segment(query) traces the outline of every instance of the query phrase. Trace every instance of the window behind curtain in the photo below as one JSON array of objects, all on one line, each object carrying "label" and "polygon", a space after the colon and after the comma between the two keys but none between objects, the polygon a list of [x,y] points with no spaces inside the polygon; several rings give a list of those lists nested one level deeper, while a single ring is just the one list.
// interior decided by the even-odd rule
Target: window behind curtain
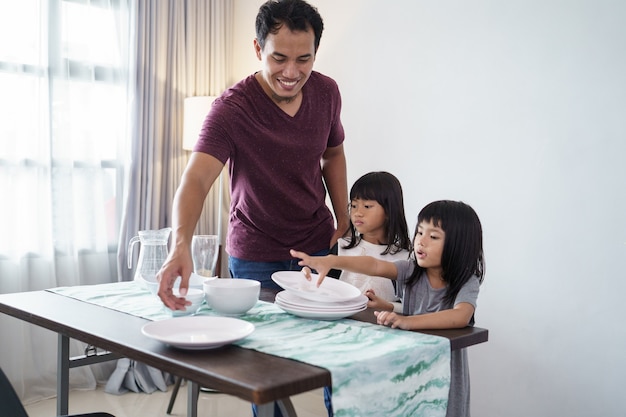
[{"label": "window behind curtain", "polygon": [[130,44],[127,15],[124,1],[20,0],[0,3],[0,100],[0,252],[0,292],[115,280],[116,276],[115,255],[117,249],[122,203],[126,128],[128,109],[126,51]]}]

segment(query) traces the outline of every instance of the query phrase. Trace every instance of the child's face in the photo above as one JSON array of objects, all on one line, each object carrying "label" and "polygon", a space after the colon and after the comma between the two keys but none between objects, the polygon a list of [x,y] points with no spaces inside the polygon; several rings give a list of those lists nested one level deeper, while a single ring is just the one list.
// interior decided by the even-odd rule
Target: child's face
[{"label": "child's face", "polygon": [[386,219],[385,209],[375,200],[370,200],[352,199],[350,206],[350,215],[351,221],[355,228],[362,236],[366,241],[376,244],[381,244],[386,243],[386,233],[385,229]]},{"label": "child's face", "polygon": [[440,268],[445,239],[445,231],[431,222],[421,222],[418,226],[416,235],[414,239],[414,249],[417,262],[420,267],[425,268]]}]

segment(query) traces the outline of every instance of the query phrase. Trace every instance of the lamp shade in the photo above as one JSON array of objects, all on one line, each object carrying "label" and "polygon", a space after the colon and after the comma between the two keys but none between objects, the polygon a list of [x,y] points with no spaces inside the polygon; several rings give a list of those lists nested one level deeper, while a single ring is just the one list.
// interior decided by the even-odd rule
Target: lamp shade
[{"label": "lamp shade", "polygon": [[183,149],[188,150],[192,150],[197,141],[204,121],[210,109],[213,102],[216,98],[215,96],[197,96],[185,98],[184,103],[183,139]]}]

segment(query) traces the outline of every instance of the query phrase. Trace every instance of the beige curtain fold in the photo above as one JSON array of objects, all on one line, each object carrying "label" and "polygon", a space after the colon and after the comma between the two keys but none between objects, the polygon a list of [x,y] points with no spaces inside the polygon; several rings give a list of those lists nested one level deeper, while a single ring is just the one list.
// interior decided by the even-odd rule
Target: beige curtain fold
[{"label": "beige curtain fold", "polygon": [[[227,0],[203,0],[169,1],[147,0],[136,3],[136,43],[135,99],[133,117],[136,122],[132,135],[132,143],[128,193],[125,205],[118,255],[119,280],[132,280],[132,270],[128,269],[126,248],[130,239],[140,230],[156,229],[171,226],[173,198],[190,154],[182,149],[183,105],[184,97],[218,95],[224,91],[231,63],[233,4]],[[222,175],[222,186],[217,182],[207,197],[204,208],[196,230],[196,234],[218,234],[225,240],[227,215],[219,216],[220,210],[228,214],[229,196],[227,175]]]}]

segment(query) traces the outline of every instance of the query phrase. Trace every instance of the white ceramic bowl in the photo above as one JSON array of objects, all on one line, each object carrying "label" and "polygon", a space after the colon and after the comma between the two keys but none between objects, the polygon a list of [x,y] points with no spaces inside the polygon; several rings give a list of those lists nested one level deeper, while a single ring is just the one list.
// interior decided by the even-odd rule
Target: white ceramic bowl
[{"label": "white ceramic bowl", "polygon": [[[187,293],[185,297],[187,300],[192,302],[192,304],[201,304],[204,300],[204,294],[203,290],[197,288],[193,288],[189,287]],[[180,288],[174,288],[173,291],[174,295],[178,297],[180,296],[179,289]]]},{"label": "white ceramic bowl", "polygon": [[209,277],[207,278],[205,277],[202,285],[203,291],[206,295],[208,284],[211,280],[212,281],[216,279],[218,279],[218,277]]},{"label": "white ceramic bowl", "polygon": [[[189,288],[187,294],[185,298],[192,303],[190,306],[186,306],[185,310],[177,310],[171,313],[175,316],[181,316],[186,315],[195,314],[200,307],[204,301],[204,293],[202,290],[195,288]],[[174,288],[173,291],[174,295],[178,297],[180,296],[178,288]]]},{"label": "white ceramic bowl", "polygon": [[260,292],[260,282],[252,279],[239,279],[223,278],[205,282],[205,295],[207,303],[210,308],[223,315],[241,315],[247,312],[255,305],[259,298]]},{"label": "white ceramic bowl", "polygon": [[[206,277],[197,274],[193,272],[192,272],[189,279],[189,288],[196,288],[202,291],[203,289],[203,283],[206,278]],[[180,284],[180,279],[176,279],[178,280],[175,283],[175,287],[178,287]]]}]

